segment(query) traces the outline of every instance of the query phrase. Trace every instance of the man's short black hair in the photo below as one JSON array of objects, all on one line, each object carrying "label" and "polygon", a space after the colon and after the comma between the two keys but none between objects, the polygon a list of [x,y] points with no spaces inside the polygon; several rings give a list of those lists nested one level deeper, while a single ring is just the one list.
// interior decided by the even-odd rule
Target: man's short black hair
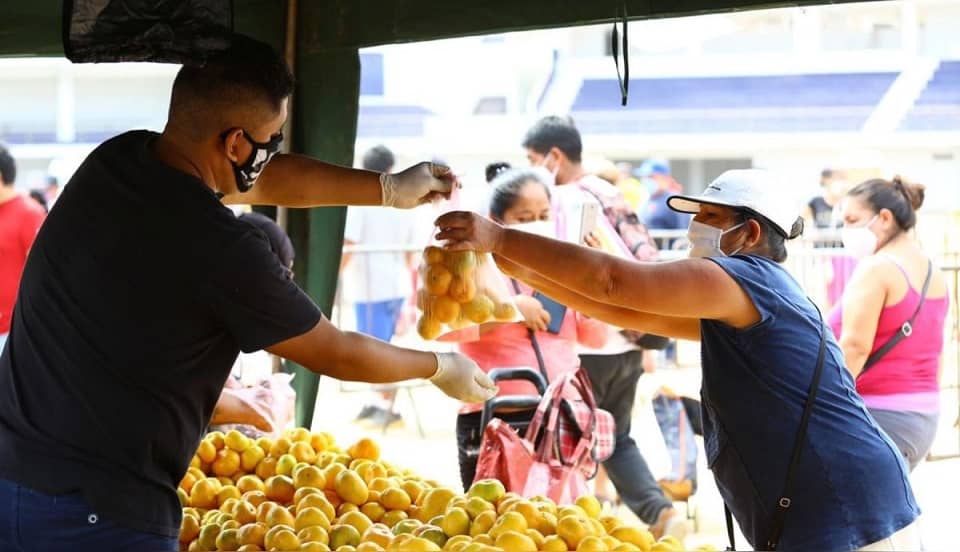
[{"label": "man's short black hair", "polygon": [[582,142],[580,134],[570,117],[548,116],[539,120],[525,135],[522,146],[545,156],[554,147],[558,148],[572,162],[577,163],[581,162],[582,152]]},{"label": "man's short black hair", "polygon": [[12,186],[16,178],[16,164],[14,159],[7,148],[2,144],[0,144],[0,177],[5,185]]},{"label": "man's short black hair", "polygon": [[362,169],[383,173],[391,171],[395,164],[395,157],[391,150],[384,145],[380,144],[371,148],[364,153],[362,160]]},{"label": "man's short black hair", "polygon": [[210,131],[220,131],[228,129],[204,128],[217,125],[228,109],[249,108],[255,111],[264,111],[264,107],[272,109],[274,113],[280,110],[282,102],[292,94],[294,87],[293,76],[283,57],[266,44],[242,35],[234,35],[229,49],[213,55],[201,66],[183,66],[174,80],[170,108],[170,120],[186,130],[198,125],[197,134],[201,135]]}]

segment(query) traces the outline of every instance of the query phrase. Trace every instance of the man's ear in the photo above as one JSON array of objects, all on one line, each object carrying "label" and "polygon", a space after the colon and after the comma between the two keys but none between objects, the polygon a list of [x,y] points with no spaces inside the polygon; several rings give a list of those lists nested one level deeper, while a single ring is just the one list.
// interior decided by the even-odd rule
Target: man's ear
[{"label": "man's ear", "polygon": [[221,146],[226,157],[235,163],[239,164],[242,153],[240,150],[243,139],[243,130],[239,128],[235,128],[228,131],[222,135],[222,141]]},{"label": "man's ear", "polygon": [[552,156],[555,161],[559,162],[566,159],[566,157],[563,153],[558,147],[555,146],[550,148],[545,156]]}]

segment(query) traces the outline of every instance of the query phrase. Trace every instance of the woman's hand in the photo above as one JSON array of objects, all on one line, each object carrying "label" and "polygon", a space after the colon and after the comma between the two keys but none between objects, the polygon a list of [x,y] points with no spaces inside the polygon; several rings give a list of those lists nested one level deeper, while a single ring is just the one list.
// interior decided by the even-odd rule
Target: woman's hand
[{"label": "woman's hand", "polygon": [[486,218],[471,212],[455,211],[446,214],[438,218],[435,223],[440,230],[436,237],[439,241],[447,241],[447,248],[455,250],[473,250],[481,252],[495,252],[499,246],[505,232],[502,226]]},{"label": "woman's hand", "polygon": [[551,321],[550,313],[544,309],[541,303],[536,299],[530,296],[522,295],[517,295],[515,299],[517,306],[524,318],[525,325],[530,329],[536,331],[546,331]]},{"label": "woman's hand", "polygon": [[596,232],[597,231],[593,231],[584,236],[584,243],[589,247],[595,249],[601,249],[602,245]]}]

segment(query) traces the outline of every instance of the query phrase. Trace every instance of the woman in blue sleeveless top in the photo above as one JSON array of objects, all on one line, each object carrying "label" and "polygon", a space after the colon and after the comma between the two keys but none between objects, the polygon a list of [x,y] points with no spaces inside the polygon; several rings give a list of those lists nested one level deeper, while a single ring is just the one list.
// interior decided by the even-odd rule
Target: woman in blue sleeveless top
[{"label": "woman in blue sleeveless top", "polygon": [[792,481],[777,548],[783,550],[837,550],[919,548],[915,521],[919,513],[900,453],[868,413],[854,386],[836,341],[824,327],[820,313],[794,279],[780,265],[786,258],[785,240],[801,234],[803,224],[786,199],[774,197],[781,183],[764,170],[737,170],[724,173],[699,197],[673,196],[668,202],[675,210],[696,214],[690,226],[691,258],[675,262],[645,263],[612,257],[598,251],[502,227],[471,213],[451,213],[438,219],[439,236],[449,247],[493,252],[500,268],[570,307],[620,327],[702,342],[704,438],[707,458],[721,494],[751,546],[767,548],[776,525],[774,516],[785,491],[788,468],[817,365],[822,339],[826,339],[822,373]]}]

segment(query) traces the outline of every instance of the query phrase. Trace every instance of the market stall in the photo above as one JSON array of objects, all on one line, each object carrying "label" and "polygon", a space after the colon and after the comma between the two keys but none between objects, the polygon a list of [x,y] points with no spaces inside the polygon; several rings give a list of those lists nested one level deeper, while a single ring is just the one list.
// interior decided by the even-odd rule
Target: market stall
[{"label": "market stall", "polygon": [[[292,150],[335,163],[352,165],[358,111],[360,70],[359,47],[540,28],[581,25],[775,7],[838,3],[845,1],[795,0],[785,3],[766,0],[691,0],[680,2],[665,0],[613,0],[565,3],[560,10],[554,1],[538,0],[523,2],[500,1],[464,4],[428,0],[380,2],[375,0],[326,2],[308,1],[237,0],[233,5],[233,30],[252,36],[285,51],[295,71],[297,85],[291,119]],[[295,272],[300,283],[329,316],[334,297],[346,208],[328,208],[291,210],[287,226],[299,254]],[[0,7],[0,56],[63,56],[62,7],[73,3],[54,0],[38,0],[30,2],[8,2]],[[298,395],[297,420],[301,426],[312,420],[318,376],[296,366]]]}]

